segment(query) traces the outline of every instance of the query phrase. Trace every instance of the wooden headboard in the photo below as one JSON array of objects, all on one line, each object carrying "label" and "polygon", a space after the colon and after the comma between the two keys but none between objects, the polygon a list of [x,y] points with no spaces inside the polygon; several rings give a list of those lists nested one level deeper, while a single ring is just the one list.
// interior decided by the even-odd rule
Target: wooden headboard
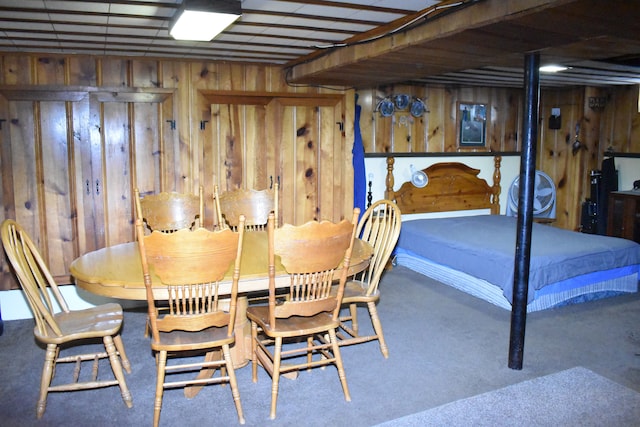
[{"label": "wooden headboard", "polygon": [[478,177],[480,170],[472,168],[462,163],[450,162],[434,164],[422,170],[428,176],[428,184],[422,188],[415,187],[410,181],[404,183],[397,191],[393,190],[394,184],[393,167],[395,160],[392,156],[387,159],[387,169],[385,198],[395,201],[403,214],[434,212],[443,212],[479,209],[490,209],[491,214],[500,214],[499,198],[501,190],[500,182],[501,176],[500,169],[501,157],[497,155],[494,159],[493,186],[489,186],[485,180]]}]

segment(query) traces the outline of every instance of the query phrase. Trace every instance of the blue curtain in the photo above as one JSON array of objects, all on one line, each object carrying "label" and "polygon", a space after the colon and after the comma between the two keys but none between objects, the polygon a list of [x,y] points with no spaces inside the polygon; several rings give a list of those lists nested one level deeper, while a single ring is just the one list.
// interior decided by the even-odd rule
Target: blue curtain
[{"label": "blue curtain", "polygon": [[367,188],[364,157],[364,150],[359,122],[360,122],[361,106],[357,105],[357,97],[356,99],[355,111],[354,130],[355,138],[352,152],[353,156],[354,180],[354,207],[359,207],[361,211],[360,215],[361,217],[366,208],[366,198]]}]

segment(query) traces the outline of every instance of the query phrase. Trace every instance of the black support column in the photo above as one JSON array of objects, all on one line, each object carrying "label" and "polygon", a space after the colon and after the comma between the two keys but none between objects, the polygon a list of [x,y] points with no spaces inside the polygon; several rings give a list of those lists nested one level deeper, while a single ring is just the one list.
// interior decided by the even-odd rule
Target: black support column
[{"label": "black support column", "polygon": [[525,55],[524,74],[525,93],[524,106],[524,116],[522,134],[522,151],[520,168],[518,212],[517,222],[513,293],[509,355],[508,367],[512,369],[522,369],[523,363],[524,342],[526,326],[527,300],[530,260],[532,219],[534,192],[537,134],[539,107],[539,53]]}]

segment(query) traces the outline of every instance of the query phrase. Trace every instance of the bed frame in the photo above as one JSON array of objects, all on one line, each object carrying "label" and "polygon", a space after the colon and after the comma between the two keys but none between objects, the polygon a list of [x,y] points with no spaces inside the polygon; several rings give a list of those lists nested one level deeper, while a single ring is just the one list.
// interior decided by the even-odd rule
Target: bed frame
[{"label": "bed frame", "polygon": [[501,190],[500,182],[501,178],[500,166],[501,162],[501,156],[495,156],[494,161],[493,186],[489,186],[485,180],[477,177],[481,170],[472,168],[464,164],[455,162],[437,163],[422,170],[428,176],[428,185],[422,188],[415,187],[410,181],[404,183],[397,191],[393,190],[395,180],[393,170],[395,159],[391,157],[387,158],[387,170],[385,196],[386,199],[395,201],[403,214],[407,214],[482,209],[490,209],[491,214],[500,214],[499,198]]},{"label": "bed frame", "polygon": [[[499,195],[501,190],[500,183],[501,175],[500,171],[501,157],[496,155],[494,162],[493,185],[489,186],[484,179],[478,178],[479,170],[458,162],[438,163],[422,170],[428,177],[428,184],[422,188],[418,188],[409,181],[404,183],[397,191],[393,190],[394,185],[393,166],[395,161],[393,157],[387,158],[387,170],[385,198],[395,201],[403,214],[462,211],[467,210],[489,209],[492,215],[500,215]],[[566,285],[561,282],[548,286],[537,292],[533,301],[528,301],[527,312],[542,310],[570,302],[577,302],[625,293],[638,291],[638,271],[617,273],[609,276],[585,277],[584,281]],[[438,264],[398,247],[394,257],[398,264],[508,310],[512,307],[500,287],[461,271]]]}]

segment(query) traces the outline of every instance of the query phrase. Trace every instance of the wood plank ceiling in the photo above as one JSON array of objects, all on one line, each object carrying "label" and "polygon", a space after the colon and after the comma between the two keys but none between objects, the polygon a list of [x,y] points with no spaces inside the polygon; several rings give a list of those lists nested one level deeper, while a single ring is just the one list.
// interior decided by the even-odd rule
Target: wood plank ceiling
[{"label": "wood plank ceiling", "polygon": [[639,84],[640,80],[640,0],[356,0],[242,0],[243,17],[211,42],[187,42],[173,40],[168,33],[169,23],[183,0],[86,0],[82,1],[44,0],[0,0],[0,53],[21,52],[198,59],[274,64],[288,68],[291,83],[360,87],[409,82],[428,84],[520,87],[522,83],[522,65],[525,52],[540,52],[542,63],[552,62],[570,66],[566,72],[540,76],[542,86]]}]

